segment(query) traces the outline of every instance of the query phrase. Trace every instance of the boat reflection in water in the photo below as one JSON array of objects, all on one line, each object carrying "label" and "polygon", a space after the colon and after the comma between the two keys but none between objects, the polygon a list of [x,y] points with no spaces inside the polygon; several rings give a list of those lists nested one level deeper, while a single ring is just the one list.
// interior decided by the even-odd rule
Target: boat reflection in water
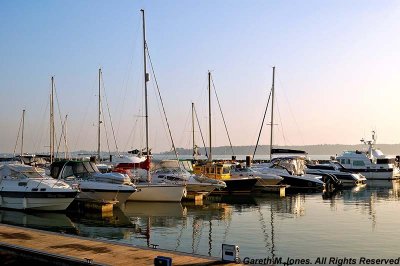
[{"label": "boat reflection in water", "polygon": [[112,212],[83,212],[75,213],[71,212],[67,214],[74,224],[78,231],[81,236],[93,238],[100,238],[112,240],[118,240],[129,239],[135,232],[134,226],[126,215],[118,208],[114,208]]},{"label": "boat reflection in water", "polygon": [[49,231],[56,232],[61,232],[69,234],[78,234],[78,230],[69,218],[63,213],[45,212],[39,212],[35,213],[31,212],[26,212],[4,209],[0,209],[0,223],[18,226],[31,228]]}]

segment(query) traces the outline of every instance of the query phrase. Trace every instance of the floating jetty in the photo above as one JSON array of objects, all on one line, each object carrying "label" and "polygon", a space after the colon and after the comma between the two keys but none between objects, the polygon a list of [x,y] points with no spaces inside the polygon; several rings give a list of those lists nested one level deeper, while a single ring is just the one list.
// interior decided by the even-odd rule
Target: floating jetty
[{"label": "floating jetty", "polygon": [[139,247],[125,244],[121,244],[109,241],[95,240],[81,237],[49,232],[38,230],[0,224],[0,265],[19,265],[18,261],[28,262],[33,265],[41,264],[42,265],[146,265],[154,265],[154,259],[159,256],[171,258],[173,265],[239,265],[235,263],[226,263],[217,258],[196,255],[152,248]]}]

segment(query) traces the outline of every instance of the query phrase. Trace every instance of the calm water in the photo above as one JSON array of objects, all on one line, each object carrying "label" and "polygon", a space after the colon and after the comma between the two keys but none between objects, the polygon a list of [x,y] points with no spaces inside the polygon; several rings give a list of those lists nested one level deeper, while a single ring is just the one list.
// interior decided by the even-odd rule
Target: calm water
[{"label": "calm water", "polygon": [[345,190],[333,195],[311,194],[300,194],[290,195],[283,198],[271,194],[261,197],[215,198],[197,206],[193,203],[128,203],[123,210],[117,209],[112,213],[103,215],[89,215],[79,216],[71,214],[47,213],[28,213],[0,210],[0,222],[10,224],[80,235],[86,237],[111,240],[141,246],[157,244],[164,249],[221,257],[221,243],[237,244],[240,248],[240,257],[264,258],[273,256],[287,258],[346,257],[395,258],[399,256],[398,242],[400,238],[399,222],[400,214],[400,186],[398,182],[378,181],[361,188]]}]

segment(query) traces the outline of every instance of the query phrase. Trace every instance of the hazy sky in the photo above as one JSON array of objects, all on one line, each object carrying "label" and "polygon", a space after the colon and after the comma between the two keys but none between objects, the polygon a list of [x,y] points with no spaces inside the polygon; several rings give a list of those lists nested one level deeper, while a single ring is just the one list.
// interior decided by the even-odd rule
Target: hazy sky
[{"label": "hazy sky", "polygon": [[[106,104],[107,99],[120,151],[143,146],[143,96],[141,8],[146,11],[147,41],[176,146],[191,148],[191,102],[195,102],[203,132],[207,135],[207,71],[211,70],[233,145],[251,145],[255,144],[272,80],[272,66],[276,65],[276,112],[275,143],[282,145],[328,144],[357,144],[362,137],[370,138],[370,130],[377,130],[379,143],[400,143],[399,107],[400,95],[400,1],[381,0],[303,1],[266,0],[138,1],[111,1],[97,0],[75,1],[30,1],[0,0],[0,69],[1,125],[0,152],[12,152],[16,141],[22,109],[26,108],[25,141],[26,152],[37,152],[47,150],[49,136],[48,129],[50,78],[54,74],[62,119],[68,113],[68,140],[70,150],[95,150],[97,146],[97,113],[98,67],[102,68],[106,95],[103,99],[105,122],[111,150],[115,150]],[[155,152],[169,150],[171,146],[157,99],[153,76],[149,84],[150,144]],[[213,95],[213,146],[227,145],[228,141],[216,101]],[[262,135],[261,144],[269,144],[269,128]],[[108,150],[103,127],[102,151]],[[57,110],[56,119],[59,139],[60,133],[60,116]],[[198,131],[195,142],[202,146]]]}]

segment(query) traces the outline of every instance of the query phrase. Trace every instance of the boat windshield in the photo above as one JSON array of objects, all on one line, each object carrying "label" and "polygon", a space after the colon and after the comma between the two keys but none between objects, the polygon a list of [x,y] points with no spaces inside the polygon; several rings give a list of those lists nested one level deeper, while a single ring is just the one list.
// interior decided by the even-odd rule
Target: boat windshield
[{"label": "boat windshield", "polygon": [[69,163],[64,167],[63,174],[63,178],[74,176],[80,178],[86,178],[90,176],[91,174],[99,172],[97,168],[93,163],[89,162],[79,162],[75,163],[72,163],[74,164]]},{"label": "boat windshield", "polygon": [[29,170],[20,171],[16,171],[12,170],[10,176],[23,179],[28,178],[34,179],[35,178],[43,178],[43,177],[40,173],[33,169],[29,169]]},{"label": "boat windshield", "polygon": [[336,161],[332,162],[332,164],[336,166],[339,170],[341,169],[345,169],[343,165],[340,163]]}]

